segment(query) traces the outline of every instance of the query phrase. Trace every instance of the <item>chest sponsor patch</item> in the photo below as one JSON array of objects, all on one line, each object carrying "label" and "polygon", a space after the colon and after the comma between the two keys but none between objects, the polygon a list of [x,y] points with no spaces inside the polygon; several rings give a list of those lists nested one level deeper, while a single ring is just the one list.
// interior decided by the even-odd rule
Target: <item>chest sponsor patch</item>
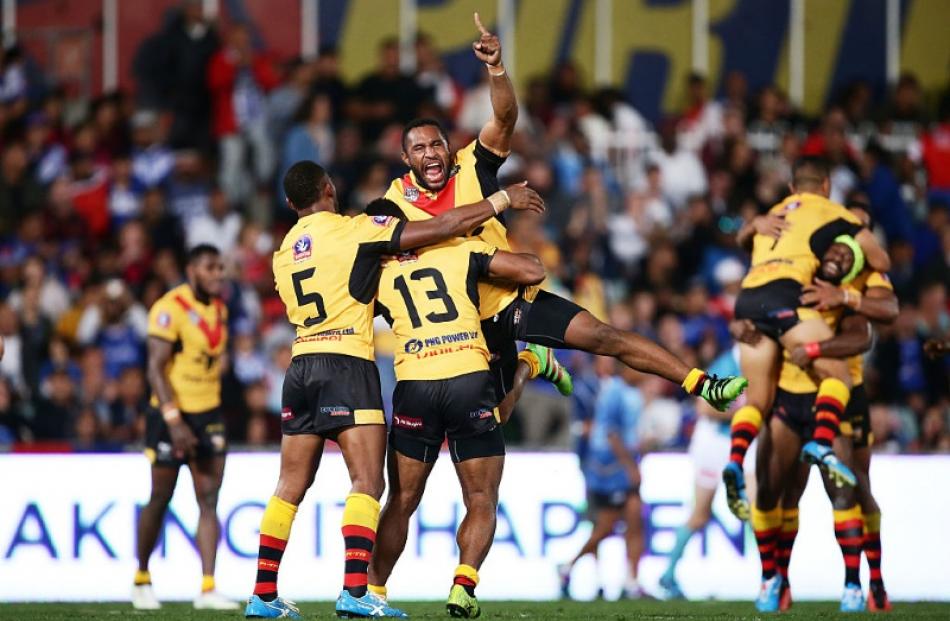
[{"label": "chest sponsor patch", "polygon": [[312,238],[307,233],[296,240],[293,246],[293,261],[296,262],[309,258],[312,252]]},{"label": "chest sponsor patch", "polygon": [[404,193],[404,199],[410,202],[414,202],[418,200],[420,196],[420,193],[418,189],[414,187],[406,187]]},{"label": "chest sponsor patch", "polygon": [[406,429],[421,429],[423,426],[423,422],[421,418],[414,417],[410,417],[400,414],[394,414],[393,419],[393,424],[394,426]]}]

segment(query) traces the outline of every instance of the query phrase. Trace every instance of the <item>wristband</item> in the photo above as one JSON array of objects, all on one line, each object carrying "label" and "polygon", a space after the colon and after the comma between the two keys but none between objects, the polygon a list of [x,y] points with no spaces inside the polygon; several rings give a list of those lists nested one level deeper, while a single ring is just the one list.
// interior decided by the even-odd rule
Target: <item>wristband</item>
[{"label": "wristband", "polygon": [[508,194],[505,190],[500,190],[487,197],[487,199],[490,203],[494,211],[496,216],[506,209],[510,204],[510,198]]},{"label": "wristband", "polygon": [[172,403],[162,405],[161,409],[162,417],[166,423],[171,424],[181,421],[181,414],[178,408]]},{"label": "wristband", "polygon": [[[500,77],[506,75],[506,68],[502,65],[491,65],[486,62],[486,66],[488,69],[489,75],[493,77]],[[501,71],[497,73],[493,72],[492,69],[493,67],[496,68],[500,66],[501,67]]]},{"label": "wristband", "polygon": [[804,345],[805,352],[809,359],[813,360],[821,356],[821,344],[818,342],[812,342]]}]

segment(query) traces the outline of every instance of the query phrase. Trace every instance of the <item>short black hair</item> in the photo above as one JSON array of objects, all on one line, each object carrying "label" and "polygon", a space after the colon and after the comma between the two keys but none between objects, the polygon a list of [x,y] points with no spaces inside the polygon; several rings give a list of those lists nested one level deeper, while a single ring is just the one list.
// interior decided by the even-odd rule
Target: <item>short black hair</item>
[{"label": "short black hair", "polygon": [[377,216],[392,217],[401,220],[407,220],[406,216],[396,203],[391,200],[384,198],[376,198],[367,205],[365,212],[367,216]]},{"label": "short black hair", "polygon": [[425,118],[418,118],[413,120],[406,124],[403,130],[401,140],[402,148],[404,152],[408,149],[406,143],[409,132],[414,129],[420,127],[431,126],[436,127],[448,145],[448,135],[444,127],[440,121],[434,118],[427,117]]},{"label": "short black hair", "polygon": [[220,256],[220,250],[215,246],[207,243],[203,243],[195,246],[188,251],[186,258],[186,265],[192,265],[206,255],[215,257]]},{"label": "short black hair", "polygon": [[796,160],[793,166],[793,179],[792,183],[796,187],[800,185],[816,185],[824,182],[830,175],[830,166],[827,160],[823,158],[814,156],[805,156]]},{"label": "short black hair", "polygon": [[326,184],[327,174],[323,167],[312,161],[305,160],[294,163],[288,170],[283,179],[283,186],[285,194],[292,207],[296,210],[307,208],[317,202]]}]

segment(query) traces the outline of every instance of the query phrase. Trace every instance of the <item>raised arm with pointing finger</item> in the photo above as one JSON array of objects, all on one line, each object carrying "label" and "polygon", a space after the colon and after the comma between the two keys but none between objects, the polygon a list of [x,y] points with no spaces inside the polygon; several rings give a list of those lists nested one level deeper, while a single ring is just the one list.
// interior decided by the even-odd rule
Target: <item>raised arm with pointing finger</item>
[{"label": "raised arm with pointing finger", "polygon": [[499,38],[487,30],[482,24],[477,11],[474,15],[475,23],[480,32],[480,38],[473,43],[473,49],[477,58],[486,65],[489,76],[490,92],[492,108],[492,118],[482,127],[478,138],[482,145],[498,155],[505,156],[509,153],[511,140],[518,114],[515,91],[502,61],[502,52]]}]

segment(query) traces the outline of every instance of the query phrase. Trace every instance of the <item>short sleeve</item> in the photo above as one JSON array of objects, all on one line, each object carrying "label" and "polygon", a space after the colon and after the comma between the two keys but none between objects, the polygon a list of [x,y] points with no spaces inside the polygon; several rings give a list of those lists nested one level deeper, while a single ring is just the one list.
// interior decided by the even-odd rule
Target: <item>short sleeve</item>
[{"label": "short sleeve", "polygon": [[471,263],[474,267],[474,273],[477,278],[485,277],[489,275],[489,270],[491,262],[498,248],[479,240],[472,240],[465,243],[467,249],[470,253],[471,259]]},{"label": "short sleeve", "polygon": [[875,271],[871,273],[866,282],[865,287],[867,289],[875,287],[885,288],[893,292],[893,286],[888,276],[884,273]]},{"label": "short sleeve", "polygon": [[173,343],[178,340],[178,327],[177,314],[172,305],[171,301],[165,298],[160,298],[152,307],[149,312],[147,333],[149,337],[156,337]]},{"label": "short sleeve", "polygon": [[374,216],[360,215],[353,218],[357,240],[361,246],[367,246],[373,249],[379,255],[397,252],[399,250],[401,233],[405,226],[405,221],[389,216],[380,215]]}]

